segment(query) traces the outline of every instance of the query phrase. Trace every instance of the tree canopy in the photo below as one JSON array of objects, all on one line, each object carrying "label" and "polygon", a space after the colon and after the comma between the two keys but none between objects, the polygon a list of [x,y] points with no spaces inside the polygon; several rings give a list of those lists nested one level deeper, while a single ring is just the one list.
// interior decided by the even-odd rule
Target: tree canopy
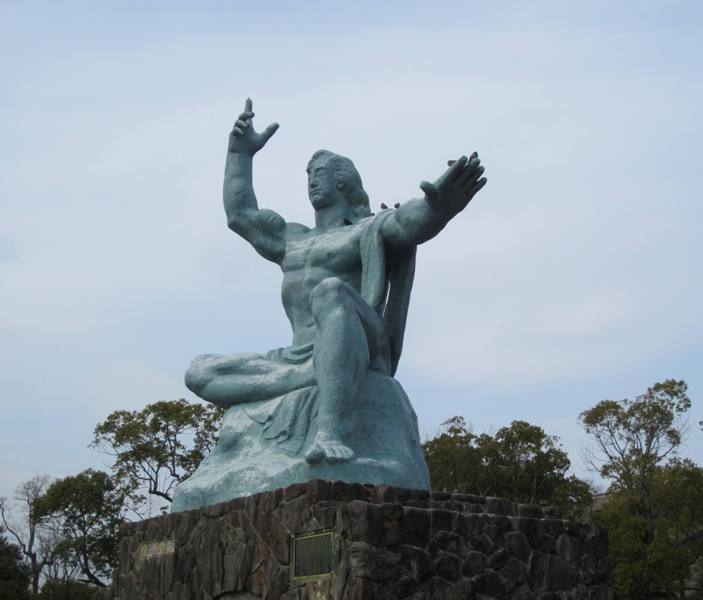
[{"label": "tree canopy", "polygon": [[75,569],[87,583],[103,588],[117,562],[117,539],[118,527],[122,520],[125,499],[124,494],[106,473],[89,469],[76,475],[60,479],[51,484],[43,495],[36,500],[35,509],[40,519],[52,523],[61,534],[61,539],[54,552],[67,565]]},{"label": "tree canopy", "polygon": [[634,400],[625,399],[620,401],[604,400],[579,415],[580,422],[595,443],[595,451],[590,451],[589,458],[592,466],[605,478],[613,481],[623,488],[633,490],[639,487],[644,493],[654,468],[674,452],[680,445],[687,429],[686,414],[691,405],[685,382],[671,379],[654,385]]},{"label": "tree canopy", "polygon": [[461,416],[455,416],[445,422],[442,433],[424,443],[423,448],[430,472],[433,488],[483,495],[503,496],[519,502],[549,504],[557,506],[564,515],[581,514],[590,504],[592,494],[589,484],[568,473],[570,461],[565,451],[560,447],[558,438],[547,434],[539,427],[523,421],[513,421],[509,426],[501,428],[493,435],[485,433],[475,435]]},{"label": "tree canopy", "polygon": [[146,498],[144,494],[156,496],[170,503],[174,487],[189,476],[213,447],[217,438],[218,425],[224,411],[212,405],[195,404],[180,399],[173,401],[162,401],[150,404],[140,411],[116,411],[109,415],[105,421],[96,426],[92,446],[112,456],[114,460],[112,467],[113,476],[131,496],[134,509]]}]

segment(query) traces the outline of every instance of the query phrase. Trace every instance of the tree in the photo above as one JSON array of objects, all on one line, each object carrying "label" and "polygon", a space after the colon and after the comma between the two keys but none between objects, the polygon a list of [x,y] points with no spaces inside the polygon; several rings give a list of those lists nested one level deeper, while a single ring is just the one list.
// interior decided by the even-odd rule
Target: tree
[{"label": "tree", "polygon": [[440,434],[424,443],[422,448],[430,473],[431,480],[434,488],[484,495],[481,458],[479,451],[475,444],[476,437],[466,424],[462,416],[454,416],[441,424],[444,429]]},{"label": "tree", "polygon": [[506,497],[519,502],[550,504],[557,506],[564,515],[580,514],[590,503],[592,495],[589,484],[569,474],[570,463],[568,456],[559,446],[559,439],[555,436],[549,436],[541,428],[522,421],[513,421],[510,426],[499,429],[494,436],[487,434],[474,435],[462,417],[453,417],[443,424],[445,429],[441,434],[425,443],[423,447],[434,487],[481,495],[493,495]]},{"label": "tree", "polygon": [[35,501],[35,509],[39,518],[54,525],[61,534],[63,540],[56,546],[55,553],[65,564],[79,572],[85,583],[100,587],[105,587],[104,580],[109,578],[117,562],[118,527],[122,520],[125,499],[123,490],[119,489],[106,473],[89,469],[76,475],[60,479],[51,484],[44,494]]},{"label": "tree", "polygon": [[18,546],[10,543],[4,538],[4,532],[0,528],[0,600],[23,600],[28,597],[27,591],[30,579],[28,567],[22,560],[22,554]]},{"label": "tree", "polygon": [[4,528],[11,537],[15,541],[28,565],[32,594],[36,595],[39,590],[39,583],[45,568],[53,562],[55,548],[59,541],[56,536],[56,532],[49,527],[39,516],[35,508],[36,501],[46,490],[50,480],[48,476],[37,476],[19,485],[15,495],[13,504],[5,498],[0,498],[0,519]]},{"label": "tree", "polygon": [[654,385],[633,401],[626,399],[619,401],[603,400],[594,407],[581,413],[579,418],[585,430],[595,442],[596,450],[587,455],[591,466],[605,478],[613,481],[622,489],[638,495],[641,502],[646,506],[650,501],[650,484],[655,468],[679,447],[687,429],[686,413],[691,405],[685,382],[671,379]]},{"label": "tree", "polygon": [[671,564],[667,569],[673,583],[673,590],[682,598],[689,592],[697,592],[699,597],[703,596],[703,581],[695,583],[691,580],[692,568],[703,556],[703,470],[689,459],[672,459],[666,466],[656,470],[653,480],[653,502],[657,510],[657,524],[656,529],[658,545],[661,555],[666,555]]},{"label": "tree", "polygon": [[667,380],[656,384],[634,400],[605,400],[580,415],[580,421],[595,444],[588,457],[594,469],[611,482],[603,509],[594,514],[594,520],[608,528],[615,594],[620,598],[682,597],[693,591],[702,591],[690,582],[692,567],[703,551],[703,472],[693,461],[675,458],[687,430],[686,413],[690,406],[686,382]]},{"label": "tree", "polygon": [[604,508],[593,515],[594,521],[609,530],[610,559],[613,565],[613,584],[616,598],[690,597],[691,592],[703,593],[703,587],[692,580],[692,567],[703,554],[703,471],[689,460],[676,460],[654,470],[650,485],[654,515],[643,512],[637,498],[617,488],[610,490]]},{"label": "tree", "polygon": [[566,452],[560,448],[558,437],[547,435],[543,429],[523,421],[513,421],[510,426],[501,428],[492,439],[485,434],[479,439],[479,446],[483,445],[489,450],[485,453],[497,466],[496,472],[500,474],[496,481],[498,494],[529,503],[544,502],[556,505],[566,514],[580,513],[590,503],[592,495],[588,484],[572,475],[567,474],[571,464]]},{"label": "tree", "polygon": [[144,493],[172,502],[172,489],[191,474],[215,444],[219,422],[225,410],[211,405],[193,404],[180,399],[175,401],[161,401],[148,405],[140,411],[115,411],[103,422],[96,426],[92,446],[114,457],[112,468],[114,478],[129,493],[134,509],[147,498]]}]

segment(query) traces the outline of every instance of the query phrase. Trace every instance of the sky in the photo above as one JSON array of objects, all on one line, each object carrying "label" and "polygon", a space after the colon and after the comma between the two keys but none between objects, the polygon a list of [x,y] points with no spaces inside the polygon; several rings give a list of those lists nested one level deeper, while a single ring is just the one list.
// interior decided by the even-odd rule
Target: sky
[{"label": "sky", "polygon": [[[95,425],[117,409],[136,410],[153,401],[195,397],[183,385],[183,373],[195,354],[267,350],[290,344],[290,328],[280,305],[281,273],[225,227],[221,190],[227,135],[247,96],[253,98],[257,129],[277,120],[282,127],[255,158],[254,184],[260,204],[304,224],[314,223],[306,192],[305,164],[313,151],[324,147],[353,158],[375,209],[420,196],[419,181],[438,178],[449,159],[478,150],[489,184],[441,234],[420,248],[403,355],[397,375],[416,409],[423,438],[436,434],[445,419],[460,414],[478,431],[494,431],[516,419],[527,420],[560,437],[578,475],[593,478],[582,457],[588,442],[578,423],[578,414],[603,399],[632,398],[667,377],[688,381],[693,425],[703,418],[703,211],[701,205],[703,5],[696,1],[491,2],[150,2],[0,2],[0,495],[11,495],[18,483],[40,473],[62,478],[88,467],[106,468],[106,458],[88,448]],[[681,453],[703,464],[703,433],[694,426]]]}]

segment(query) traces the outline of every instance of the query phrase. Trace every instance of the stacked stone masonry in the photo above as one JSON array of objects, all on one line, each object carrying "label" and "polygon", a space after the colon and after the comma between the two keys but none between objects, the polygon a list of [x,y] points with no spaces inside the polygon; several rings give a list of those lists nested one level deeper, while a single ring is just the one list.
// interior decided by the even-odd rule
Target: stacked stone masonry
[{"label": "stacked stone masonry", "polygon": [[[610,600],[606,531],[596,526],[562,520],[552,509],[495,498],[424,491],[316,480],[192,511],[167,515],[122,526],[119,565],[112,593],[120,600],[273,600],[332,599],[347,600],[401,599],[423,600],[480,598],[558,600]],[[291,537],[319,530],[333,530],[333,575],[301,581],[292,578],[290,563]],[[144,543],[175,539],[167,553],[144,557]]]}]

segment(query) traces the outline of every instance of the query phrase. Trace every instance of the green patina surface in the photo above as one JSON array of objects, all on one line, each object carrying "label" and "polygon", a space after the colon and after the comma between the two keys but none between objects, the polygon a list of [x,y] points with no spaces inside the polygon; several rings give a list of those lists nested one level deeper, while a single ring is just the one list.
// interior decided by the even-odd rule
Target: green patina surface
[{"label": "green patina surface", "polygon": [[325,150],[314,153],[308,164],[308,195],[314,211],[315,227],[288,222],[272,210],[259,208],[252,181],[252,159],[278,128],[274,123],[259,134],[254,130],[251,100],[238,118],[229,139],[224,186],[224,202],[229,228],[249,242],[261,256],[282,268],[282,305],[292,326],[292,345],[263,354],[199,355],[186,372],[186,386],[203,399],[228,408],[217,447],[192,476],[178,487],[172,508],[177,512],[317,478],[365,483],[387,483],[408,488],[429,489],[429,477],[420,448],[416,416],[400,384],[393,378],[401,354],[417,247],[437,235],[486,183],[477,153],[457,159],[434,183],[421,182],[424,196],[373,214],[358,171],[350,159]]}]

